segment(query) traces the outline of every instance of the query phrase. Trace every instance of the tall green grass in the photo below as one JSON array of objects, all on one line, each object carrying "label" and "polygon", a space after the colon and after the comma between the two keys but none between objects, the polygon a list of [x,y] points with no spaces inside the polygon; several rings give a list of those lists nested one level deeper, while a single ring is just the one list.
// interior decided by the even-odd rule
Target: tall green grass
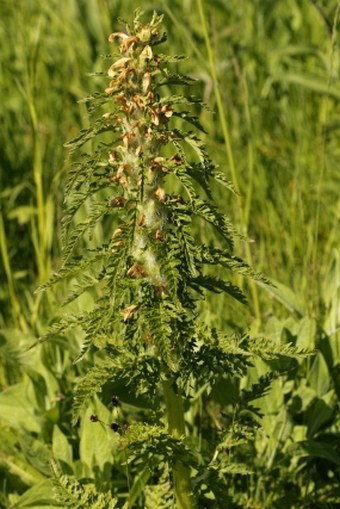
[{"label": "tall green grass", "polygon": [[[338,113],[335,106],[339,99],[336,1],[323,6],[306,0],[302,2],[291,1],[288,6],[282,2],[162,2],[157,7],[165,11],[174,53],[188,48],[187,71],[200,80],[197,84],[213,113],[203,112],[202,120],[207,129],[214,156],[240,193],[235,213],[241,228],[256,242],[243,244],[248,261],[255,260],[260,270],[291,287],[316,305],[317,284],[337,243],[338,198],[337,193],[337,133]],[[1,2],[2,20],[1,35],[4,40],[2,62],[2,145],[1,198],[9,256],[12,277],[19,289],[22,283],[46,280],[59,249],[57,244],[64,163],[67,154],[62,144],[80,127],[86,125],[86,111],[77,102],[89,88],[95,91],[97,82],[86,75],[99,66],[100,54],[105,53],[105,37],[119,13],[123,16],[133,10],[134,2],[120,3],[94,0],[89,2]],[[250,293],[254,315],[259,318],[259,301],[264,299],[254,287]],[[20,249],[15,241],[18,230],[22,231]],[[23,264],[22,252],[30,253]],[[146,2],[150,9],[157,6],[154,2]],[[185,21],[190,12],[190,25]]]},{"label": "tall green grass", "polygon": [[[339,73],[339,2],[335,0],[229,0],[161,0],[143,2],[143,9],[164,12],[169,40],[167,52],[189,56],[181,65],[183,71],[198,79],[192,90],[204,98],[208,108],[198,114],[208,134],[206,139],[211,155],[239,192],[238,198],[230,198],[215,190],[216,199],[251,242],[239,241],[238,252],[275,282],[275,288],[250,287],[248,292],[250,307],[246,310],[220,298],[208,300],[202,311],[206,320],[224,328],[248,328],[285,340],[291,339],[319,349],[318,366],[306,363],[297,366],[295,388],[291,379],[276,387],[263,405],[265,424],[275,415],[278,432],[273,434],[271,443],[258,441],[256,454],[266,462],[261,481],[254,478],[254,497],[265,506],[266,492],[275,460],[286,465],[285,475],[289,475],[288,456],[280,457],[280,449],[288,450],[288,440],[283,423],[292,416],[284,399],[276,399],[280,392],[309,400],[302,388],[311,386],[319,402],[327,393],[307,377],[316,372],[329,381],[329,388],[339,399],[338,368],[340,362],[339,329],[339,156],[340,96]],[[51,401],[59,389],[69,395],[75,373],[70,360],[81,337],[75,336],[33,354],[40,375],[33,375],[19,354],[16,345],[23,351],[44,331],[55,315],[57,296],[52,293],[43,300],[33,292],[57,266],[60,253],[60,227],[64,179],[69,167],[67,150],[63,144],[89,122],[85,106],[77,101],[98,89],[98,79],[87,74],[103,68],[102,55],[108,52],[106,36],[115,29],[117,16],[129,19],[137,5],[135,1],[101,0],[1,0],[0,5],[0,33],[1,47],[0,76],[1,95],[0,166],[0,349],[2,362],[1,383],[3,390],[29,378],[33,393],[44,382]],[[9,494],[23,493],[36,477],[22,457],[10,466],[0,456],[1,472],[9,487],[2,506],[7,507]],[[59,411],[58,417],[46,418],[46,427],[58,424],[74,448],[77,438],[65,423],[65,414]],[[331,432],[339,433],[339,419],[329,417]],[[307,432],[317,436],[309,423],[313,414],[304,415]],[[76,305],[86,307],[95,296],[88,295]],[[198,231],[210,244],[215,242],[208,231]],[[41,413],[55,411],[57,404],[51,403]],[[326,398],[324,403],[335,412],[336,404]],[[48,374],[48,362],[54,363],[55,374]],[[14,352],[18,361],[16,368],[9,361]],[[6,416],[0,425],[8,431],[9,421]],[[45,443],[51,443],[51,433],[46,432]],[[296,436],[301,430],[294,423]],[[29,433],[37,432],[32,423]],[[273,401],[280,402],[270,411]],[[309,452],[308,461],[316,457]]]}]

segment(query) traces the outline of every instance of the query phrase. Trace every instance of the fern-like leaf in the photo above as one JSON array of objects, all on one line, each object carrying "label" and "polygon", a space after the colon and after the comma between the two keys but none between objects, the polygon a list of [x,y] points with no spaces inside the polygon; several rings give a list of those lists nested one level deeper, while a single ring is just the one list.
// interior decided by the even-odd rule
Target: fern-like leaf
[{"label": "fern-like leaf", "polygon": [[117,499],[112,497],[111,493],[99,493],[93,484],[81,484],[75,479],[62,474],[57,464],[54,460],[51,460],[50,464],[53,475],[53,480],[55,488],[56,500],[65,509],[67,508],[72,509],[115,509],[117,505]]}]

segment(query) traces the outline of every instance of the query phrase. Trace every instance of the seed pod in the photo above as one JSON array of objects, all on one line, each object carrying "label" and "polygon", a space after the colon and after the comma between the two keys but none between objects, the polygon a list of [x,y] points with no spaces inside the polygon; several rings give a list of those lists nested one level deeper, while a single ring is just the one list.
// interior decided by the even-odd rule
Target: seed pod
[{"label": "seed pod", "polygon": [[120,400],[118,396],[114,395],[113,395],[111,399],[111,400],[113,407],[118,407],[120,404]]},{"label": "seed pod", "polygon": [[122,40],[130,38],[128,37],[130,36],[125,33],[121,32],[114,32],[109,35],[108,40],[110,43],[114,43],[115,39],[118,38],[122,39]]},{"label": "seed pod", "polygon": [[126,201],[126,199],[122,196],[115,198],[110,202],[111,207],[120,208],[118,207],[123,207]]},{"label": "seed pod", "polygon": [[144,225],[145,221],[145,217],[146,217],[144,213],[140,214],[140,215],[137,220],[137,226],[141,227],[142,226]]},{"label": "seed pod", "polygon": [[137,307],[137,306],[133,304],[127,307],[122,311],[123,321],[126,322],[134,313]]},{"label": "seed pod", "polygon": [[122,433],[124,434],[129,430],[129,426],[128,424],[124,424],[122,428]]},{"label": "seed pod", "polygon": [[165,202],[166,200],[166,194],[164,189],[160,187],[159,186],[155,192],[155,196],[159,199],[160,202]]},{"label": "seed pod", "polygon": [[160,229],[157,229],[155,233],[155,239],[159,241],[165,240],[163,238],[163,237],[162,233]]},{"label": "seed pod", "polygon": [[149,91],[151,83],[151,74],[152,73],[148,72],[144,74],[142,82],[142,88],[144,93],[146,93]]},{"label": "seed pod", "polygon": [[119,431],[120,427],[118,423],[114,422],[112,423],[111,423],[110,427],[112,431],[117,432]]},{"label": "seed pod", "polygon": [[118,236],[122,233],[122,229],[120,228],[118,228],[113,232],[112,237],[112,238],[116,238],[114,237]]},{"label": "seed pod", "polygon": [[134,264],[134,265],[130,267],[130,268],[127,272],[128,275],[135,278],[138,278],[146,276],[146,272],[144,267],[143,266],[138,264]]}]

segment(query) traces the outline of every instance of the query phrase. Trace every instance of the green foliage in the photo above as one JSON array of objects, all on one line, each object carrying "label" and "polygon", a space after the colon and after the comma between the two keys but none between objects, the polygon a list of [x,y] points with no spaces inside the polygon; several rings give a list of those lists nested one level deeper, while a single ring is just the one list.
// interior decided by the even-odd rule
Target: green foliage
[{"label": "green foliage", "polygon": [[53,470],[55,487],[57,496],[56,497],[61,506],[65,508],[80,509],[86,507],[90,509],[115,509],[117,501],[113,499],[110,493],[105,494],[97,492],[94,486],[90,485],[81,485],[75,480],[71,480],[67,476],[61,475],[56,464],[51,461],[51,466]]},{"label": "green foliage", "polygon": [[[317,348],[316,355],[306,360],[300,359],[295,367],[287,372],[285,377],[274,381],[270,389],[257,405],[264,416],[261,421],[263,426],[255,442],[256,448],[254,460],[258,471],[253,477],[256,500],[265,507],[284,507],[286,503],[286,492],[290,489],[290,503],[292,507],[300,507],[302,499],[306,507],[327,507],[325,500],[334,508],[339,500],[339,461],[337,444],[339,431],[337,388],[336,371],[337,360],[329,351],[330,344],[335,344],[339,341],[333,331],[329,337],[323,324],[305,316],[297,319],[290,318],[283,323],[274,318],[268,322],[267,333],[271,338],[286,336],[294,344],[304,348]],[[273,365],[257,365],[257,372],[269,373]],[[269,435],[266,439],[263,433]]]},{"label": "green foliage", "polygon": [[157,508],[162,509],[171,509],[174,504],[172,487],[170,483],[168,478],[169,474],[166,472],[159,480],[158,484],[154,485],[149,485],[145,487],[145,509],[153,509]]},{"label": "green foliage", "polygon": [[[123,433],[119,445],[127,455],[128,463],[144,462],[152,473],[161,461],[172,470],[177,507],[191,507],[194,503],[190,468],[200,472],[211,471],[209,488],[216,498],[223,485],[229,493],[227,480],[230,476],[250,474],[247,466],[225,456],[226,439],[230,449],[247,442],[253,437],[247,430],[256,414],[250,400],[260,397],[263,391],[261,384],[256,385],[243,396],[238,394],[233,420],[242,440],[229,431],[213,436],[206,450],[198,448],[194,443],[188,448],[182,438],[186,436],[183,403],[198,391],[209,393],[220,378],[227,376],[237,379],[245,375],[255,356],[272,359],[306,354],[290,345],[273,345],[260,339],[244,337],[226,337],[201,322],[197,312],[197,299],[204,299],[206,290],[218,293],[223,292],[246,304],[245,294],[233,283],[205,272],[204,267],[208,263],[215,268],[227,266],[231,274],[236,272],[265,281],[242,261],[232,254],[234,228],[211,201],[211,182],[218,174],[196,135],[180,127],[172,128],[171,121],[177,117],[199,127],[195,116],[173,109],[198,103],[192,99],[158,95],[159,85],[173,80],[167,57],[154,53],[154,48],[166,38],[160,30],[162,17],[154,13],[150,22],[144,25],[138,12],[130,29],[111,34],[109,41],[119,40],[120,56],[107,71],[111,80],[103,95],[88,99],[93,125],[74,139],[71,145],[74,150],[93,140],[94,154],[85,157],[70,176],[66,196],[69,212],[64,225],[65,244],[61,269],[51,282],[72,274],[73,256],[84,269],[78,279],[76,291],[68,301],[93,286],[100,288],[100,299],[89,313],[62,319],[48,330],[45,338],[64,331],[71,325],[82,326],[85,336],[81,357],[87,352],[94,353],[95,363],[78,382],[75,397],[73,423],[81,419],[83,405],[113,380],[121,380],[137,397],[147,393],[150,407],[157,408],[157,416],[147,415],[148,424],[131,423]],[[192,221],[198,217],[218,232],[220,248],[198,243],[192,235]],[[113,222],[111,241],[96,245],[89,251],[82,248],[85,239],[97,223]],[[168,181],[171,175],[177,178],[187,196],[175,194]],[[73,217],[91,200],[86,219],[73,226]],[[97,135],[110,132],[112,140],[106,137],[105,144],[95,141]],[[186,87],[190,80],[175,74],[176,83]],[[200,497],[201,485],[197,480],[195,496]],[[185,144],[193,148],[193,162]],[[165,431],[164,418],[168,420],[169,432]],[[220,175],[221,184],[231,187]],[[243,420],[241,408],[248,416]],[[166,408],[162,404],[162,392]]]},{"label": "green foliage", "polygon": [[[164,187],[176,201],[168,204],[167,247],[149,237],[174,302],[166,297],[153,316],[151,290],[135,281],[126,289],[120,279],[131,248],[131,228],[135,221],[133,210],[112,209],[110,200],[120,190],[120,182],[107,182],[107,153],[120,133],[101,124],[108,97],[103,93],[102,53],[108,53],[104,36],[115,27],[118,14],[130,19],[135,1],[98,0],[58,2],[51,0],[31,2],[3,0],[0,7],[0,36],[2,47],[0,116],[2,120],[0,170],[0,380],[2,393],[0,397],[0,508],[56,507],[47,462],[53,455],[63,473],[106,498],[109,492],[135,507],[174,506],[174,478],[160,458],[159,469],[150,472],[138,458],[139,441],[131,461],[119,446],[125,424],[166,427],[160,381],[166,363],[176,391],[184,396],[185,425],[188,438],[180,447],[200,453],[190,459],[198,473],[192,472],[194,492],[201,507],[337,507],[339,494],[338,438],[339,364],[338,158],[338,55],[337,40],[339,8],[337,0],[310,2],[306,0],[238,2],[161,0],[169,42],[163,44],[163,76],[157,76],[161,105],[169,103],[174,111],[170,121],[177,152],[187,161],[167,172]],[[179,313],[188,345],[181,353],[173,349],[171,329]],[[122,313],[139,290],[148,298],[149,307],[137,306],[129,324],[122,322]],[[72,165],[62,145],[81,130],[74,145],[77,163]],[[163,358],[150,354],[156,344],[144,343],[143,329],[152,329]],[[68,256],[60,263],[60,237],[73,243]],[[61,220],[61,206],[64,189],[73,195]],[[120,394],[121,405],[117,411],[110,405],[111,394]],[[53,340],[25,353],[38,337]],[[264,271],[276,285],[272,286],[249,267]],[[250,312],[229,294],[249,301]],[[81,423],[71,428],[71,407]],[[181,297],[193,299],[192,307],[183,308]],[[151,18],[154,1],[142,3]],[[163,156],[169,160],[175,151],[163,146]],[[46,293],[32,294],[38,284],[46,287]],[[110,430],[111,421],[119,421],[119,433]],[[132,354],[125,346],[136,338]],[[232,253],[232,243],[246,263]],[[73,395],[77,385],[79,399],[74,406]],[[46,285],[52,267],[58,271]],[[112,231],[124,230],[111,242]],[[90,415],[97,415],[101,422],[91,423]],[[184,286],[181,270],[189,272]],[[316,355],[304,357],[305,350],[314,351]],[[254,292],[253,279],[262,291]],[[92,396],[98,390],[102,403]],[[253,242],[242,241],[247,234]]]}]

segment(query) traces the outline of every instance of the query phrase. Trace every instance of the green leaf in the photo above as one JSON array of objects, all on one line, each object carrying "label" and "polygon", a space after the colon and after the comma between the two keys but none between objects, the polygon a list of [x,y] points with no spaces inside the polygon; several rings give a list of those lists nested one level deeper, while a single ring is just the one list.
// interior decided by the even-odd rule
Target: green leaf
[{"label": "green leaf", "polygon": [[13,506],[11,505],[10,509],[22,509],[26,508],[35,509],[53,509],[62,507],[55,501],[53,494],[53,484],[51,480],[45,480],[27,490],[24,494],[20,496]]},{"label": "green leaf", "polygon": [[23,455],[16,451],[11,455],[7,453],[0,452],[0,465],[10,474],[18,478],[25,484],[29,486],[34,485],[40,482],[45,479],[45,476],[43,475],[33,467],[29,464],[28,464]]},{"label": "green leaf", "polygon": [[333,463],[339,467],[340,465],[340,456],[334,447],[334,446],[324,441],[310,440],[297,443],[299,451],[302,456],[309,456],[317,458],[322,458],[327,460]]},{"label": "green leaf", "polygon": [[[140,496],[140,495],[144,493],[147,487],[147,483],[150,477],[151,473],[148,468],[144,468],[135,476],[134,481],[129,492],[129,506],[133,508],[133,505]],[[157,506],[157,509],[162,507],[161,506]]]},{"label": "green leaf", "polygon": [[21,225],[23,225],[30,222],[32,216],[36,215],[37,212],[35,207],[27,206],[19,206],[9,212],[8,217],[7,215],[8,219],[17,219],[18,223]]},{"label": "green leaf", "polygon": [[56,496],[57,499],[63,509],[114,509],[116,506],[117,500],[113,498],[110,492],[102,493],[103,492],[98,492],[94,483],[80,484],[76,479],[62,475],[56,463],[52,460],[50,464],[54,477],[54,481]]},{"label": "green leaf", "polygon": [[311,404],[307,409],[305,413],[305,423],[308,427],[308,438],[312,438],[317,432],[324,428],[325,425],[329,425],[336,424],[336,399],[334,390],[332,390],[322,398],[315,398]]},{"label": "green leaf", "polygon": [[297,332],[297,336],[296,345],[301,348],[310,349],[314,349],[315,347],[316,324],[315,320],[305,315],[299,323],[299,327]]},{"label": "green leaf", "polygon": [[257,283],[262,287],[271,295],[284,305],[290,312],[295,312],[297,316],[302,318],[304,314],[303,305],[300,299],[295,292],[285,285],[284,284],[272,279],[272,286],[268,286],[260,281]]},{"label": "green leaf", "polygon": [[19,435],[19,441],[20,447],[28,463],[33,466],[36,470],[40,472],[47,477],[50,474],[49,463],[51,456],[51,451],[49,445],[42,441],[43,440],[36,439],[30,434],[26,434],[24,435]]},{"label": "green leaf", "polygon": [[286,72],[288,73],[277,75],[271,78],[272,82],[277,82],[288,83],[296,85],[319,94],[326,95],[330,96],[337,100],[340,100],[340,87],[336,85],[328,84],[327,82],[327,78],[321,78],[318,76],[309,75],[305,74],[301,74]]},{"label": "green leaf", "polygon": [[[107,408],[96,398],[95,398],[92,404],[89,405],[82,417],[80,436],[80,458],[85,467],[84,475],[94,475],[97,467],[103,472],[106,464],[111,464],[113,460],[112,451],[111,452],[114,436],[110,426],[112,419],[111,414]],[[93,422],[89,419],[91,415],[96,415],[101,422]]]},{"label": "green leaf", "polygon": [[194,289],[202,287],[206,289],[217,293],[224,292],[228,294],[243,304],[247,304],[247,298],[239,288],[228,281],[224,281],[218,278],[211,276],[205,276],[201,275],[191,279],[189,283]]},{"label": "green leaf", "polygon": [[72,466],[73,458],[72,445],[68,441],[66,437],[57,425],[54,425],[53,429],[52,444],[52,450],[54,458],[58,460],[61,460],[70,466]]},{"label": "green leaf", "polygon": [[4,390],[0,395],[0,420],[4,421],[12,427],[16,429],[25,429],[32,432],[39,433],[41,430],[41,426],[39,417],[36,411],[38,405],[33,392],[31,383],[23,382],[14,385]]},{"label": "green leaf", "polygon": [[329,389],[331,382],[331,378],[326,361],[321,353],[318,353],[313,361],[313,363],[307,377],[307,382],[310,386],[316,393],[319,397],[323,397]]}]

